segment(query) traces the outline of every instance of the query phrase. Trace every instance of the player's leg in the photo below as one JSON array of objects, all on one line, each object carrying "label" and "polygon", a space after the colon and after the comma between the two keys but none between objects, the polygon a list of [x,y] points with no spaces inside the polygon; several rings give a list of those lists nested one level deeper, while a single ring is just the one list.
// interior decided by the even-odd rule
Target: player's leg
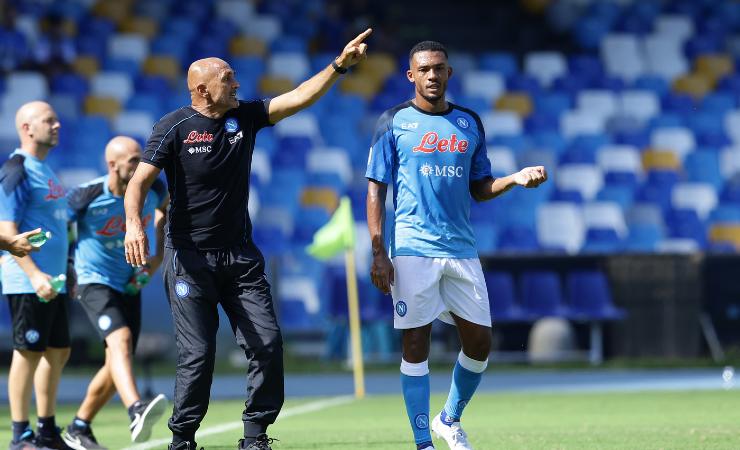
[{"label": "player's leg", "polygon": [[60,294],[50,302],[44,305],[51,307],[47,310],[49,321],[47,346],[36,370],[34,377],[34,384],[38,419],[37,430],[38,428],[37,445],[45,447],[66,449],[55,420],[56,400],[61,374],[70,354],[69,322],[67,313],[69,300],[67,294]]},{"label": "player's leg", "polygon": [[442,294],[449,311],[443,318],[451,317],[455,324],[462,344],[462,348],[454,368],[450,391],[444,409],[432,420],[432,427],[435,432],[446,440],[451,449],[467,449],[472,448],[467,441],[467,436],[460,426],[460,421],[464,410],[476,391],[488,362],[491,344],[490,310],[487,291],[479,261],[475,259],[465,260],[447,260],[445,275],[441,283]]},{"label": "player's leg", "polygon": [[97,414],[108,401],[112,398],[116,391],[110,371],[108,362],[109,358],[109,351],[106,347],[106,363],[98,371],[93,378],[88,386],[86,395],[77,412],[73,420],[66,428],[62,435],[63,439],[68,446],[76,450],[105,450],[106,448],[100,445],[93,433],[91,424]]},{"label": "player's leg", "polygon": [[12,432],[11,449],[14,444],[18,444],[18,449],[24,442],[32,442],[34,435],[29,422],[33,375],[42,356],[42,352],[14,349],[8,376],[8,390]]},{"label": "player's leg", "polygon": [[222,293],[222,305],[229,320],[237,342],[244,351],[248,366],[247,372],[248,388],[242,419],[244,424],[244,437],[239,443],[239,448],[269,448],[269,439],[266,433],[268,426],[274,423],[282,407],[284,400],[283,342],[273,305],[270,286],[265,276],[264,260],[252,249],[239,248],[231,250],[231,263],[229,269],[229,279],[223,283],[225,287]]},{"label": "player's leg", "polygon": [[218,328],[218,314],[217,307],[218,293],[214,276],[216,272],[216,259],[214,253],[180,249],[176,251],[166,247],[163,265],[165,285],[168,299],[173,317],[177,350],[177,367],[176,371],[173,414],[167,423],[174,436],[169,448],[178,449],[195,449],[195,434],[208,408],[215,359],[216,335]]},{"label": "player's leg", "polygon": [[392,287],[392,295],[394,303],[394,327],[402,330],[402,347],[401,378],[402,390],[408,416],[418,450],[433,448],[429,425],[429,405],[430,387],[428,363],[432,322],[444,308],[440,295],[439,284],[442,269],[438,259],[408,256],[393,257],[395,283]]}]

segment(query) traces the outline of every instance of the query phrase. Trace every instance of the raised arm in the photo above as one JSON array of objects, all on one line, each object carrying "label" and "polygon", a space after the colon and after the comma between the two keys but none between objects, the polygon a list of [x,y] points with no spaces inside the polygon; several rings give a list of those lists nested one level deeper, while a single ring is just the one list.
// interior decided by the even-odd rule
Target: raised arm
[{"label": "raised arm", "polygon": [[[327,67],[291,91],[276,97],[270,100],[268,114],[270,123],[274,124],[283,119],[309,106],[318,100],[335,82],[341,74],[331,65]],[[368,28],[345,46],[340,56],[336,58],[334,62],[341,70],[345,70],[366,58],[367,45],[363,41],[371,34],[372,29]]]},{"label": "raised arm", "polygon": [[124,242],[126,259],[127,263],[136,266],[143,266],[147,261],[148,255],[148,240],[142,222],[141,213],[146,196],[152,184],[160,173],[160,169],[148,163],[140,163],[135,172],[126,189],[124,204],[126,216],[126,233]]},{"label": "raised arm", "polygon": [[367,219],[372,249],[373,261],[371,269],[371,279],[374,285],[385,294],[390,293],[391,285],[394,285],[394,268],[388,256],[384,238],[385,208],[385,204],[387,192],[387,184],[370,179],[368,183],[367,204]]},{"label": "raised arm", "polygon": [[496,178],[486,178],[471,182],[470,188],[472,197],[478,201],[484,201],[492,199],[504,193],[517,185],[527,188],[535,188],[547,180],[547,172],[543,166],[537,166],[535,167],[527,167],[516,173],[504,177]]}]

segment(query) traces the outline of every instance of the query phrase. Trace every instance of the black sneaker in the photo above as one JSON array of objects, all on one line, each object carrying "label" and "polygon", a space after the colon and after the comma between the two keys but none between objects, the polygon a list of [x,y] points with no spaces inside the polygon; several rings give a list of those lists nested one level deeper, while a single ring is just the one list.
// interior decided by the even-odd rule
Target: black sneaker
[{"label": "black sneaker", "polygon": [[[196,450],[198,445],[194,442],[188,441],[183,441],[176,445],[175,445],[171,443],[168,445],[168,450]],[[201,446],[200,450],[204,450]]]},{"label": "black sneaker", "polygon": [[167,407],[167,399],[163,394],[159,394],[153,399],[147,402],[141,403],[134,411],[134,416],[130,423],[131,440],[136,443],[145,442],[150,438],[153,425],[161,418]]},{"label": "black sneaker", "polygon": [[39,450],[45,450],[49,449],[54,450],[72,450],[63,440],[61,437],[61,430],[58,426],[56,429],[56,433],[51,436],[47,436],[40,434],[35,436],[34,443]]},{"label": "black sneaker", "polygon": [[62,436],[63,441],[71,448],[75,450],[109,450],[105,447],[99,445],[94,435],[90,426],[86,427],[84,431],[77,428],[70,424],[65,430]]},{"label": "black sneaker", "polygon": [[38,450],[38,448],[35,444],[35,437],[34,433],[31,429],[27,429],[20,437],[17,441],[11,441],[9,445],[9,450]]},{"label": "black sneaker", "polygon": [[270,444],[278,440],[273,438],[269,438],[266,433],[262,433],[257,436],[255,440],[251,444],[247,445],[244,439],[239,440],[237,450],[272,450]]}]

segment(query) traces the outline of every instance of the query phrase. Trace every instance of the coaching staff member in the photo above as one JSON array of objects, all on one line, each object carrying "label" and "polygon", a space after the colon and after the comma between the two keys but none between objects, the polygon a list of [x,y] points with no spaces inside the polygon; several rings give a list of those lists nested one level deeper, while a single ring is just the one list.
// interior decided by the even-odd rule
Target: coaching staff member
[{"label": "coaching staff member", "polygon": [[188,83],[192,104],[167,114],[155,125],[142,159],[125,193],[126,227],[125,247],[127,262],[140,266],[147,261],[148,242],[141,220],[142,204],[148,190],[163,168],[166,174],[171,201],[168,222],[168,234],[163,264],[166,289],[173,316],[178,355],[173,414],[168,422],[174,437],[169,449],[195,449],[194,435],[207,410],[213,371],[218,323],[217,303],[222,305],[238,342],[245,352],[248,362],[248,387],[243,415],[244,437],[238,447],[246,449],[270,449],[266,428],[275,421],[284,400],[282,339],[275,315],[269,285],[265,277],[263,257],[251,239],[251,223],[247,209],[251,159],[257,131],[310,106],[326,92],[346,69],[366,57],[367,44],[362,42],[372,32],[368,29],[349,42],[332,64],[288,93],[263,101],[237,101],[238,83],[230,66],[218,58],[208,58],[196,61],[188,68]]}]

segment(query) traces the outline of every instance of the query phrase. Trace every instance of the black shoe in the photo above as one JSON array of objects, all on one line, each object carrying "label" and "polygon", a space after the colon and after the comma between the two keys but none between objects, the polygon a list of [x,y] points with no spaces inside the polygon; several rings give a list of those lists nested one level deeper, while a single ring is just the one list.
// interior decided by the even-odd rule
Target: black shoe
[{"label": "black shoe", "polygon": [[56,429],[56,433],[51,436],[47,436],[40,434],[35,436],[34,443],[39,450],[44,450],[48,449],[55,450],[73,450],[65,443],[61,437],[61,430],[58,426]]},{"label": "black shoe", "polygon": [[[171,443],[168,445],[168,450],[196,450],[198,445],[194,442],[187,441],[183,441],[176,445],[175,445]],[[200,450],[204,450],[201,446]]]},{"label": "black shoe", "polygon": [[35,444],[35,437],[34,433],[31,429],[27,429],[21,436],[17,441],[11,441],[9,445],[9,450],[37,450],[38,448]]},{"label": "black shoe", "polygon": [[75,450],[109,450],[105,447],[99,445],[94,435],[90,426],[86,427],[84,431],[77,428],[72,425],[69,425],[62,435],[63,441],[71,448]]},{"label": "black shoe", "polygon": [[266,433],[262,433],[257,436],[255,440],[251,444],[247,445],[244,439],[239,440],[237,450],[272,450],[270,444],[278,440],[273,438],[269,438]]},{"label": "black shoe", "polygon": [[145,442],[150,438],[153,425],[161,418],[167,407],[167,399],[163,394],[159,394],[153,399],[147,402],[141,403],[134,409],[134,416],[130,423],[131,440],[136,443]]}]

